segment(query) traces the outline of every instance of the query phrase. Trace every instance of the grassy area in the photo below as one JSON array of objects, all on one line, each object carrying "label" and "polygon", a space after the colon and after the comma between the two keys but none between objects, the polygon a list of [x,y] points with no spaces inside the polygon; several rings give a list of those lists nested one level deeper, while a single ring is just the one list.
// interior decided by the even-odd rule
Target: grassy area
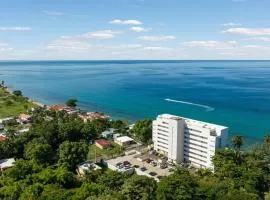
[{"label": "grassy area", "polygon": [[95,156],[98,157],[108,158],[112,158],[116,156],[119,156],[123,151],[121,147],[120,145],[119,147],[119,145],[112,142],[112,148],[108,149],[101,149],[95,146],[95,144],[92,144],[90,147],[89,153],[88,155],[88,159],[91,160],[95,158]]},{"label": "grassy area", "polygon": [[0,87],[0,118],[8,117],[12,116],[16,116],[27,111],[30,108],[35,107],[35,103],[34,105],[31,101],[30,103],[27,98],[20,96],[16,96],[11,94],[5,89]]}]

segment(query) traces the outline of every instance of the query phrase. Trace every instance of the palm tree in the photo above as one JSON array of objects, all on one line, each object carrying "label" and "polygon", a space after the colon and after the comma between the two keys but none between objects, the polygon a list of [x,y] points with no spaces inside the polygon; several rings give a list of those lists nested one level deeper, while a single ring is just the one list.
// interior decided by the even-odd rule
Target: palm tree
[{"label": "palm tree", "polygon": [[240,150],[240,149],[243,144],[243,137],[238,135],[239,136],[234,136],[232,139],[233,145],[235,150],[241,151]]},{"label": "palm tree", "polygon": [[266,136],[265,136],[264,140],[265,142],[270,144],[270,135]]}]

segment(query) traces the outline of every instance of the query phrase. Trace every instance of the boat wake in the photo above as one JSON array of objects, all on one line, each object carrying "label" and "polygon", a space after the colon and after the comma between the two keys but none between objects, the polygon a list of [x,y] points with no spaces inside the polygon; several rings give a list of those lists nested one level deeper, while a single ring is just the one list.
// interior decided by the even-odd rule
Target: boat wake
[{"label": "boat wake", "polygon": [[184,104],[189,105],[195,106],[206,109],[207,112],[213,111],[216,109],[214,108],[206,105],[200,104],[198,104],[190,102],[184,101],[175,100],[167,98],[167,99],[164,100],[170,102],[171,102]]}]

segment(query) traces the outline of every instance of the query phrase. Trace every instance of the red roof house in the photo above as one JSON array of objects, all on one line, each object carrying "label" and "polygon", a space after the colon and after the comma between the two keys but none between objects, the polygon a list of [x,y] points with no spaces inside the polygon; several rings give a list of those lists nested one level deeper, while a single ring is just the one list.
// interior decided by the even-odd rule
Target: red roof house
[{"label": "red roof house", "polygon": [[108,141],[104,139],[99,139],[95,141],[95,145],[100,148],[103,149],[105,149],[111,146],[111,143]]},{"label": "red roof house", "polygon": [[7,140],[7,137],[3,135],[0,135],[0,142],[4,142],[3,141]]}]

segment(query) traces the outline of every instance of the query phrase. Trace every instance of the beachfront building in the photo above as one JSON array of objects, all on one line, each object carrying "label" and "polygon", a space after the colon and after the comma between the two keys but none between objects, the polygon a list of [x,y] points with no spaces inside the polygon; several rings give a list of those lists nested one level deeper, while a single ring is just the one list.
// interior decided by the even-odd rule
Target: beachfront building
[{"label": "beachfront building", "polygon": [[79,111],[74,108],[66,106],[66,105],[57,104],[55,105],[51,105],[47,107],[49,110],[52,110],[57,112],[64,111],[70,115],[74,114],[78,112]]},{"label": "beachfront building", "polygon": [[21,114],[18,116],[18,120],[17,121],[22,124],[26,124],[30,122],[31,122],[32,118],[31,115],[25,114]]},{"label": "beachfront building", "polygon": [[228,140],[228,128],[223,126],[217,125],[195,120],[172,115],[168,114],[163,114],[158,116],[153,122],[153,131],[152,138],[154,145],[154,149],[168,157],[169,162],[177,163],[181,163],[186,162],[190,163],[194,166],[200,168],[209,168],[213,169],[213,165],[211,160],[213,155],[215,154],[215,150],[218,148],[226,147]]},{"label": "beachfront building", "polygon": [[96,120],[99,119],[104,120],[109,119],[109,116],[106,115],[102,113],[98,112],[87,112],[87,113],[83,115],[79,115],[80,118],[86,123],[88,121]]}]

